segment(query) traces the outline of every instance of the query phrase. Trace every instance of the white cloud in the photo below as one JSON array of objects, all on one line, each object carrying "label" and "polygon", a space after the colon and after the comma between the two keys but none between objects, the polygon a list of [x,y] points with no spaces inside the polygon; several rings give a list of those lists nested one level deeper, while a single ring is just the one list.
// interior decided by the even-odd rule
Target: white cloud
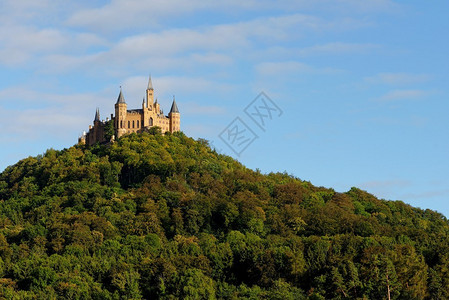
[{"label": "white cloud", "polygon": [[[49,108],[18,110],[10,110],[2,109],[0,116],[5,124],[1,128],[9,135],[14,135],[17,140],[48,138],[52,136],[60,138],[64,138],[67,137],[67,132],[74,131],[82,132],[83,129],[87,129],[88,124],[92,122],[87,114],[82,115],[76,110],[67,110],[54,107]],[[75,139],[77,137],[71,137],[71,139]]]},{"label": "white cloud", "polygon": [[321,45],[317,45],[300,49],[296,52],[300,55],[320,55],[324,54],[326,55],[354,53],[363,53],[374,50],[380,48],[380,45],[368,43],[362,44],[364,43],[352,43],[336,42],[332,42],[334,43],[329,43]]},{"label": "white cloud", "polygon": [[449,197],[449,189],[442,189],[438,190],[430,190],[422,192],[416,193],[409,193],[405,194],[400,198],[405,199],[419,199],[428,200],[429,198],[433,198],[437,197],[442,198],[447,198],[448,195]]},{"label": "white cloud", "polygon": [[187,51],[210,51],[235,50],[239,52],[250,46],[254,38],[262,41],[269,40],[271,44],[274,41],[289,40],[293,39],[303,31],[310,29],[323,28],[327,26],[327,22],[315,17],[297,14],[266,18],[261,18],[243,22],[211,26],[211,27],[192,29],[171,29],[156,33],[150,33],[131,36],[120,41],[111,51],[115,55],[136,55],[140,56],[145,55],[154,55],[183,53]]},{"label": "white cloud", "polygon": [[33,28],[19,26],[14,28],[9,28],[0,32],[0,42],[3,46],[0,50],[0,63],[8,65],[13,65],[23,63],[30,59],[33,55],[47,51],[53,51],[59,48],[63,45],[67,43],[66,37],[56,30],[52,29],[46,29],[40,30]]},{"label": "white cloud", "polygon": [[68,136],[66,132],[76,132],[80,133],[88,128],[88,125],[92,123],[95,107],[101,107],[102,117],[104,120],[113,109],[114,98],[109,98],[99,94],[92,93],[66,94],[56,94],[41,92],[29,89],[25,86],[17,86],[11,88],[0,90],[0,99],[8,99],[8,102],[16,103],[20,101],[23,105],[15,105],[12,109],[4,100],[0,106],[0,117],[2,120],[2,129],[6,136],[14,136],[15,140],[42,139],[48,139],[52,137],[61,140],[76,140],[76,136]]},{"label": "white cloud", "polygon": [[46,105],[52,105],[59,106],[63,105],[70,109],[76,109],[77,107],[84,106],[88,104],[97,102],[101,104],[101,103],[107,99],[98,94],[93,93],[71,94],[65,94],[47,93],[34,90],[30,89],[25,86],[15,86],[0,90],[0,99],[9,99],[6,101],[20,101],[28,104],[32,103],[36,103],[41,106]]},{"label": "white cloud", "polygon": [[402,191],[409,188],[413,185],[411,181],[402,179],[388,179],[384,180],[374,180],[358,184],[357,186],[372,193],[378,197],[387,199],[391,199],[392,195],[397,195],[398,191]]},{"label": "white cloud", "polygon": [[361,184],[357,185],[365,189],[377,189],[402,187],[406,187],[411,186],[412,183],[410,181],[406,180],[392,179],[394,180],[375,180],[361,183]]},{"label": "white cloud", "polygon": [[172,55],[164,52],[151,55],[144,52],[140,55],[133,56],[128,53],[121,54],[105,51],[99,53],[77,57],[68,55],[55,55],[49,56],[44,59],[44,63],[47,67],[46,71],[51,72],[69,72],[73,70],[84,70],[89,69],[94,73],[97,69],[101,71],[103,76],[106,75],[123,78],[131,70],[135,73],[145,72],[163,73],[169,71],[178,71],[182,70],[186,73],[190,73],[202,67],[212,67],[216,70],[223,67],[231,66],[234,62],[234,58],[228,55],[212,52]]},{"label": "white cloud", "polygon": [[[102,52],[94,54],[79,55],[57,54],[50,54],[43,57],[41,63],[42,66],[46,66],[41,68],[41,73],[55,73],[70,72],[74,70],[94,70],[98,67],[103,66],[106,62],[103,63],[102,57],[103,53]],[[101,72],[105,73],[110,72],[110,69],[104,69],[102,68]]]},{"label": "white cloud", "polygon": [[394,12],[398,10],[400,6],[399,4],[389,0],[366,0],[362,1],[356,0],[338,0],[334,1],[330,0],[331,1],[317,1],[318,2],[322,2],[321,5],[324,2],[327,2],[328,6],[328,9],[340,11],[349,11],[352,13],[363,13],[372,12],[370,13],[379,12]]},{"label": "white cloud", "polygon": [[46,0],[41,0],[37,1],[33,0],[23,0],[19,1],[13,0],[2,0],[0,3],[0,24],[6,25],[7,24],[23,24],[33,20],[41,18],[44,12],[51,13],[57,6],[54,1]]},{"label": "white cloud", "polygon": [[[122,31],[128,28],[160,28],[166,21],[187,16],[195,13],[208,12],[216,12],[233,15],[244,12],[260,12],[264,11],[277,12],[286,12],[323,10],[342,15],[347,15],[371,12],[392,12],[399,6],[390,0],[366,0],[362,2],[355,0],[317,0],[313,1],[301,0],[274,1],[270,0],[250,0],[246,1],[234,0],[223,2],[194,0],[190,1],[172,0],[160,1],[150,0],[146,1],[132,0],[114,0],[98,8],[87,8],[76,11],[69,17],[66,23],[70,26],[80,26],[104,32]],[[352,26],[355,24],[346,24]]]},{"label": "white cloud", "polygon": [[388,92],[382,96],[376,99],[377,101],[382,102],[387,102],[401,100],[412,100],[421,99],[431,94],[429,91],[423,90],[394,90]]},{"label": "white cloud", "polygon": [[[59,73],[73,70],[107,68],[103,71],[112,76],[123,74],[123,69],[148,70],[166,71],[175,69],[190,70],[207,65],[219,67],[227,67],[240,58],[253,58],[261,55],[266,57],[270,55],[265,45],[287,45],[293,41],[315,32],[346,30],[360,27],[365,22],[348,18],[328,20],[309,15],[299,14],[290,14],[271,17],[261,17],[234,23],[188,28],[175,28],[158,31],[145,29],[142,33],[125,36],[114,43],[92,32],[78,32],[65,29],[41,29],[16,26],[7,33],[0,34],[0,41],[8,45],[0,50],[0,63],[11,65],[22,64],[29,61],[37,62],[43,71],[47,73],[55,72]],[[303,49],[294,54],[328,53],[333,51],[337,53],[366,51],[376,45],[332,43]],[[126,5],[121,1],[112,1],[111,7]],[[132,0],[130,7],[138,4]],[[105,12],[106,16],[113,12]],[[17,32],[20,38],[16,39]]]},{"label": "white cloud", "polygon": [[40,29],[32,27],[27,27],[19,25],[9,27],[5,30],[0,31],[0,45],[4,45],[0,49],[0,64],[12,66],[21,65],[28,62],[37,60],[41,56],[50,55],[58,55],[54,53],[68,53],[79,52],[84,53],[85,50],[93,46],[103,46],[108,44],[105,40],[93,34],[87,33],[70,33],[62,31],[58,29],[48,28]]},{"label": "white cloud", "polygon": [[321,68],[312,66],[301,62],[295,61],[285,61],[283,62],[264,62],[256,65],[255,69],[258,74],[264,76],[272,76],[298,74],[333,74],[343,72],[343,70],[341,70],[330,68]]},{"label": "white cloud", "polygon": [[207,2],[197,0],[187,1],[174,0],[162,1],[119,0],[113,0],[100,8],[84,9],[76,12],[67,20],[67,24],[71,26],[81,26],[96,29],[103,31],[117,30],[137,26],[153,26],[157,24],[159,20],[168,17],[173,17],[179,15],[186,14],[207,5]]},{"label": "white cloud", "polygon": [[[261,55],[269,57],[270,53],[264,45],[278,44],[280,48],[284,43],[288,44],[309,34],[317,32],[354,29],[363,26],[364,21],[353,20],[348,18],[331,20],[327,20],[310,15],[298,14],[290,14],[273,17],[263,17],[234,23],[192,28],[175,28],[160,31],[148,30],[144,33],[126,36],[110,47],[99,52],[82,55],[74,54],[57,54],[46,57],[46,61],[52,66],[64,66],[63,70],[95,66],[108,66],[107,72],[117,72],[110,69],[120,70],[124,67],[128,68],[168,70],[175,68],[187,70],[204,65],[227,66],[235,60],[242,58],[251,59]],[[316,52],[327,53],[333,51],[338,53],[347,52],[359,52],[368,50],[377,46],[369,44],[355,44],[333,43],[299,50],[296,55]],[[118,5],[120,1],[116,1],[110,5]]]},{"label": "white cloud", "polygon": [[[160,97],[169,98],[171,102],[172,96],[178,93],[189,94],[201,92],[201,93],[216,92],[220,93],[232,89],[233,87],[227,84],[217,82],[199,77],[187,77],[165,76],[152,76],[152,81],[155,92],[155,97]],[[137,76],[126,78],[123,82],[123,87],[125,98],[136,99],[140,99],[139,105],[140,104],[146,88],[148,80],[148,76]]]},{"label": "white cloud", "polygon": [[206,53],[202,54],[196,53],[192,54],[191,58],[190,59],[197,63],[204,65],[210,64],[213,65],[222,65],[220,66],[231,65],[234,61],[234,59],[230,56],[218,53],[210,52],[211,53]]},{"label": "white cloud", "polygon": [[404,85],[420,83],[425,82],[431,79],[431,76],[427,74],[400,73],[399,73],[380,73],[374,76],[365,78],[368,83],[379,84],[379,83],[383,84],[394,85]]}]

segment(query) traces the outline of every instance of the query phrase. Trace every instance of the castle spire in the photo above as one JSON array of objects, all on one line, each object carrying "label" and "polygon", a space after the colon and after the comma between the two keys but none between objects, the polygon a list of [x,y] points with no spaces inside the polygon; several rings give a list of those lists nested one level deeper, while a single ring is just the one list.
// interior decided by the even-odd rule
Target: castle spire
[{"label": "castle spire", "polygon": [[100,116],[99,109],[97,106],[96,111],[94,122],[99,121],[100,121]]},{"label": "castle spire", "polygon": [[119,95],[116,103],[119,104],[119,103],[123,103],[127,104],[126,103],[123,96],[122,91],[121,85],[120,87],[120,93]]},{"label": "castle spire", "polygon": [[151,75],[149,75],[149,78],[147,90],[153,90],[152,80],[151,79]]},{"label": "castle spire", "polygon": [[175,100],[175,96],[173,96],[173,102],[171,108],[170,113],[179,113],[179,111]]}]

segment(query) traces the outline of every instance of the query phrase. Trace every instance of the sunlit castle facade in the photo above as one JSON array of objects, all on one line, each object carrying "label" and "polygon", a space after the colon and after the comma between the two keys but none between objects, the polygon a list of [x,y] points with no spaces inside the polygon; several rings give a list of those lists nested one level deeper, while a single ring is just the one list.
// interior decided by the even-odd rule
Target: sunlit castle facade
[{"label": "sunlit castle facade", "polygon": [[[96,110],[95,118],[93,124],[89,126],[89,131],[85,133],[79,138],[79,142],[84,144],[91,145],[98,143],[108,142],[114,139],[130,133],[139,133],[155,126],[161,127],[162,133],[180,131],[180,114],[174,97],[168,117],[164,114],[158,101],[154,101],[154,91],[150,75],[146,91],[146,95],[143,100],[141,109],[128,109],[126,102],[121,89],[115,107],[115,116],[111,114],[111,120],[101,121],[99,110]],[[111,135],[111,130],[114,133]]]}]

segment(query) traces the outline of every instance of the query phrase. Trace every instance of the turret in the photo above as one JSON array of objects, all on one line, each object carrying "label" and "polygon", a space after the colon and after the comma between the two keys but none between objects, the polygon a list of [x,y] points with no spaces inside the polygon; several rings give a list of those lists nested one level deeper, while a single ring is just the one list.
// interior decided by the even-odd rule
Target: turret
[{"label": "turret", "polygon": [[94,124],[93,127],[89,127],[90,130],[89,131],[91,134],[92,140],[89,141],[89,144],[92,144],[97,142],[101,142],[103,137],[102,134],[102,124],[101,124],[99,108],[97,106],[93,124]]},{"label": "turret", "polygon": [[100,116],[99,109],[97,106],[94,120],[94,125],[96,122],[100,122]]},{"label": "turret", "polygon": [[146,92],[147,100],[147,107],[151,107],[153,106],[154,96],[154,91],[151,78],[151,76],[150,74],[148,84]]},{"label": "turret", "polygon": [[120,86],[120,92],[117,100],[116,105],[119,104],[125,104],[126,106],[126,103],[122,93],[122,89]]},{"label": "turret", "polygon": [[156,97],[156,100],[154,104],[154,111],[156,114],[160,114],[160,103],[159,105],[158,100]]},{"label": "turret", "polygon": [[122,90],[120,86],[120,92],[117,101],[115,105],[115,127],[117,131],[116,134],[117,138],[121,137],[126,131],[124,128],[125,128],[125,122],[127,111],[127,105],[123,96]]},{"label": "turret", "polygon": [[173,101],[170,112],[169,111],[170,125],[170,132],[174,133],[172,132],[180,131],[180,115],[175,99],[174,95],[173,97]]}]

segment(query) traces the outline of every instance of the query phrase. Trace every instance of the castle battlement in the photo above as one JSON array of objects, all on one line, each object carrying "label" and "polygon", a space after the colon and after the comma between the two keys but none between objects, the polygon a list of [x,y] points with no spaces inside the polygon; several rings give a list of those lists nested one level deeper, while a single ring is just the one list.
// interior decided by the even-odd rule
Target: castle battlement
[{"label": "castle battlement", "polygon": [[93,124],[89,126],[89,131],[83,134],[79,139],[79,143],[90,145],[107,142],[127,134],[142,132],[156,126],[160,127],[163,133],[180,131],[180,114],[174,97],[169,115],[164,115],[158,100],[154,101],[154,91],[150,75],[146,92],[146,97],[143,98],[141,109],[128,109],[121,87],[118,98],[115,104],[115,115],[111,115],[111,120],[101,121],[99,109],[97,108]]}]

